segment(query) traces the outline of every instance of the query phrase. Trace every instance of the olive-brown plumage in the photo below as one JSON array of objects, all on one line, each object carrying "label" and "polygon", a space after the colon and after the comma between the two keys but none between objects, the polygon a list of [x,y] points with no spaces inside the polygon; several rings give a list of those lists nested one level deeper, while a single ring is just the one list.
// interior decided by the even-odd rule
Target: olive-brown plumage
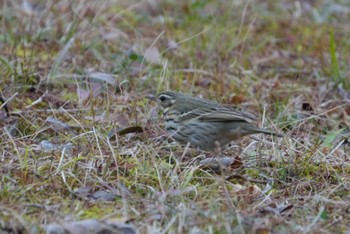
[{"label": "olive-brown plumage", "polygon": [[164,109],[165,127],[172,137],[181,144],[185,144],[189,143],[194,146],[198,147],[203,150],[211,151],[224,146],[230,142],[241,137],[252,134],[261,133],[272,135],[280,136],[280,135],[258,127],[253,124],[251,116],[232,108],[226,107],[216,102],[194,97],[188,96],[181,93],[166,91],[158,94],[156,98],[160,106]]}]

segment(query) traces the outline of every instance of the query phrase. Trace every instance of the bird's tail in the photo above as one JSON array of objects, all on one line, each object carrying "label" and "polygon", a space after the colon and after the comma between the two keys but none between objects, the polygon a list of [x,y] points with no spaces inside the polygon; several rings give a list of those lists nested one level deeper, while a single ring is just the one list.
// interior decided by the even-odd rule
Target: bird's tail
[{"label": "bird's tail", "polygon": [[258,129],[258,133],[261,133],[274,136],[279,137],[283,137],[283,135],[279,133],[270,131],[266,129]]},{"label": "bird's tail", "polygon": [[279,133],[273,132],[269,130],[260,128],[250,125],[249,125],[245,127],[246,130],[251,131],[257,133],[261,133],[265,134],[279,137],[283,137],[283,135]]}]

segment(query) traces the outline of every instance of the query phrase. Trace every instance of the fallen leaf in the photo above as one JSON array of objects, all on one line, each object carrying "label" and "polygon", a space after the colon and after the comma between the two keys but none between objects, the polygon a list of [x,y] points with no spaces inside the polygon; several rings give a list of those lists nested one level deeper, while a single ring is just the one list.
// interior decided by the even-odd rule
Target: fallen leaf
[{"label": "fallen leaf", "polygon": [[261,189],[256,185],[252,185],[247,187],[242,187],[238,192],[237,190],[237,195],[238,195],[246,202],[252,202],[256,200],[263,194]]},{"label": "fallen leaf", "polygon": [[104,220],[90,219],[78,221],[71,222],[67,222],[53,223],[46,225],[41,226],[45,229],[47,234],[66,233],[84,234],[87,233],[109,233],[132,234],[137,234],[136,229],[131,225],[120,221],[116,219]]},{"label": "fallen leaf", "polygon": [[52,126],[55,130],[66,129],[72,129],[70,128],[72,127],[67,124],[55,118],[50,116],[50,117],[47,118],[45,122],[52,125]]},{"label": "fallen leaf", "polygon": [[242,166],[242,162],[240,159],[231,157],[214,157],[212,158],[208,158],[200,161],[199,164],[203,168],[212,170],[216,172],[218,172],[222,170],[234,169],[238,168]]},{"label": "fallen leaf", "polygon": [[294,206],[288,202],[286,201],[279,204],[274,203],[270,203],[270,204],[260,209],[259,211],[263,213],[272,213],[276,215],[282,215],[282,213],[293,208]]},{"label": "fallen leaf", "polygon": [[3,122],[7,117],[7,116],[6,112],[2,111],[0,111],[0,121]]},{"label": "fallen leaf", "polygon": [[245,101],[245,97],[241,95],[231,95],[229,98],[229,103],[232,104],[236,105],[239,104],[243,103]]},{"label": "fallen leaf", "polygon": [[88,73],[88,75],[91,79],[92,81],[96,80],[95,81],[105,82],[111,85],[115,85],[117,84],[116,80],[117,76],[113,74],[106,73],[100,72],[92,72]]},{"label": "fallen leaf", "polygon": [[127,127],[117,131],[118,135],[120,135],[120,136],[132,133],[139,133],[143,132],[143,128],[139,126],[130,126],[132,127]]},{"label": "fallen leaf", "polygon": [[126,150],[122,150],[120,153],[121,156],[135,156],[137,155],[139,151],[139,147],[135,146],[134,147],[125,149]]},{"label": "fallen leaf", "polygon": [[162,63],[162,58],[160,53],[158,49],[154,46],[148,48],[144,54],[144,59],[148,62],[152,64],[161,65]]},{"label": "fallen leaf", "polygon": [[174,40],[168,40],[167,45],[167,50],[175,50],[179,47],[178,43]]},{"label": "fallen leaf", "polygon": [[117,197],[118,195],[114,193],[106,191],[96,191],[96,192],[92,194],[92,198],[96,199],[94,200],[105,201],[114,201]]},{"label": "fallen leaf", "polygon": [[77,91],[77,93],[79,101],[80,104],[85,103],[86,103],[90,96],[90,92],[88,90],[84,90],[79,88]]},{"label": "fallen leaf", "polygon": [[85,198],[91,197],[92,191],[92,187],[88,186],[84,186],[82,187],[76,188],[74,191],[74,195],[75,193],[78,197]]},{"label": "fallen leaf", "polygon": [[101,37],[105,40],[107,40],[114,41],[119,39],[123,39],[127,40],[129,38],[127,34],[121,30],[114,28],[112,29],[110,30],[112,31],[106,32],[101,33]]}]

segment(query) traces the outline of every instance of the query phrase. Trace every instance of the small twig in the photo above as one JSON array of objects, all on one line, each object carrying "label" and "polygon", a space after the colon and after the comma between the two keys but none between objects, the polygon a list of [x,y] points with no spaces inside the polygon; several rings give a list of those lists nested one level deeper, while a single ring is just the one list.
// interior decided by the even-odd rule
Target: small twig
[{"label": "small twig", "polygon": [[7,115],[8,116],[10,116],[10,113],[8,109],[8,105],[7,105],[9,101],[11,101],[16,95],[17,97],[18,92],[17,92],[14,94],[9,98],[5,101],[6,100],[2,97],[0,97],[0,101],[3,103],[0,107],[0,109],[4,108]]},{"label": "small twig", "polygon": [[42,96],[33,102],[29,105],[24,108],[27,109],[28,109],[42,102],[44,97],[48,94],[48,90],[46,90]]}]

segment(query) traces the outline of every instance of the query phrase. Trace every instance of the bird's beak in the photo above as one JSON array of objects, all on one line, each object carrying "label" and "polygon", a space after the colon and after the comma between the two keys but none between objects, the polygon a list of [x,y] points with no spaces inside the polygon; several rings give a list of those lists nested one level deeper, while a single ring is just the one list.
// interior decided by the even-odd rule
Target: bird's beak
[{"label": "bird's beak", "polygon": [[145,98],[149,99],[149,100],[157,102],[157,99],[155,95],[149,94],[150,95],[146,95]]}]

